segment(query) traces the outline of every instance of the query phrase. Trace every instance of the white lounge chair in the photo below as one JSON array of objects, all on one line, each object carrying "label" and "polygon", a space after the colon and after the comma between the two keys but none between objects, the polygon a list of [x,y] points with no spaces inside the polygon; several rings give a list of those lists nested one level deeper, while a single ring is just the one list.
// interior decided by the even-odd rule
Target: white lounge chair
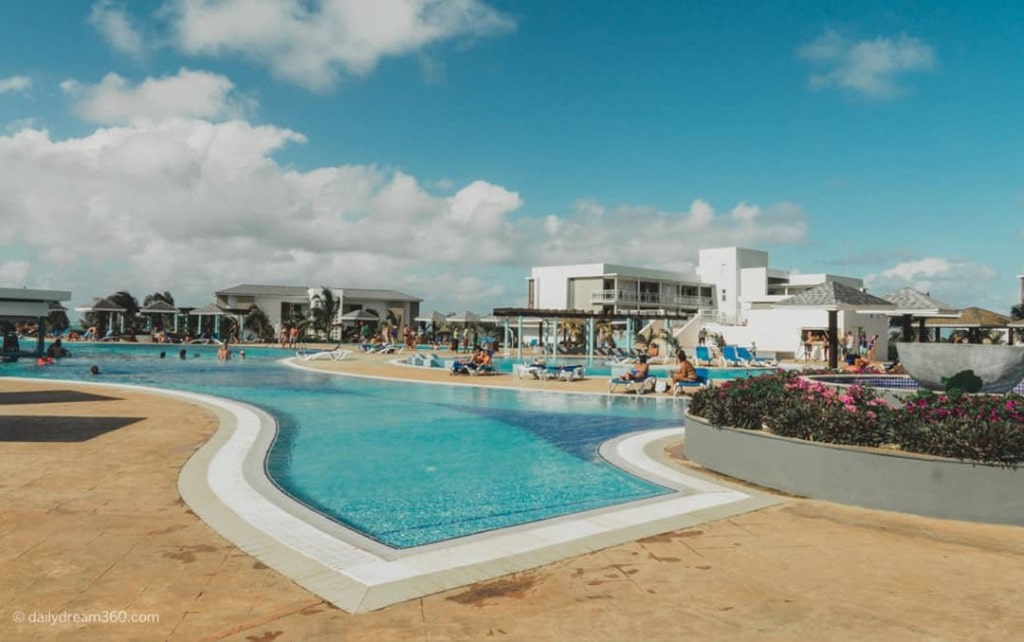
[{"label": "white lounge chair", "polygon": [[297,352],[296,354],[305,361],[324,360],[339,361],[343,360],[351,354],[351,351],[339,348],[328,350],[324,350],[312,352]]},{"label": "white lounge chair", "polygon": [[653,375],[648,375],[645,379],[641,380],[614,378],[609,381],[609,393],[615,392],[620,387],[624,387],[626,392],[633,392],[639,395],[654,391],[657,384],[657,377]]},{"label": "white lounge chair", "polygon": [[582,364],[577,364],[566,366],[553,366],[549,368],[549,376],[558,380],[567,382],[579,380],[583,380],[585,372]]}]

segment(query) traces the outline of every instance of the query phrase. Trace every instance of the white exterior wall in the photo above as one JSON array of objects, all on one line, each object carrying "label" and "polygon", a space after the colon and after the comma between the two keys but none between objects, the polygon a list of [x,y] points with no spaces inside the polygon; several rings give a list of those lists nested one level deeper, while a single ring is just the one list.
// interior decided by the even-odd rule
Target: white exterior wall
[{"label": "white exterior wall", "polygon": [[[753,340],[761,351],[791,353],[798,356],[802,350],[802,330],[807,329],[828,329],[828,312],[823,310],[778,307],[773,309],[752,309],[747,312],[748,324],[741,326],[716,326],[714,331],[721,332],[729,344],[749,346]],[[886,360],[888,345],[888,318],[881,314],[860,314],[850,311],[842,311],[837,314],[838,337],[839,342],[848,329],[857,335],[862,329],[869,338],[875,334],[879,335],[876,353],[876,360]]]},{"label": "white exterior wall", "polygon": [[697,273],[703,282],[716,285],[717,309],[728,317],[733,319],[741,317],[740,300],[743,296],[741,277],[741,271],[750,268],[768,268],[768,252],[735,247],[704,249],[700,249]]},{"label": "white exterior wall", "polygon": [[568,305],[569,278],[578,277],[599,277],[605,273],[604,264],[578,264],[576,265],[533,267],[531,271],[535,289],[535,307],[542,309],[566,309]]}]

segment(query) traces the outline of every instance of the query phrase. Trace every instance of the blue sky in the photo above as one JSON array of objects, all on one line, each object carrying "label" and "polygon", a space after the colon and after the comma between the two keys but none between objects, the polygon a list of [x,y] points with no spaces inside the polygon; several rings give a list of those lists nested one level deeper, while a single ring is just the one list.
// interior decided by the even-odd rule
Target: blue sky
[{"label": "blue sky", "polygon": [[736,245],[768,250],[774,267],[860,276],[877,295],[911,284],[959,306],[978,305],[1006,313],[1019,297],[1018,274],[1024,272],[1024,123],[1018,114],[1024,91],[1024,8],[1008,3],[596,3],[459,0],[302,1],[260,0],[72,1],[5,5],[0,36],[0,284],[73,289],[75,304],[125,288],[138,296],[169,289],[181,304],[203,304],[215,290],[244,282],[395,288],[423,297],[427,309],[479,309],[525,303],[525,279],[531,265],[605,261],[691,271],[700,247]]}]

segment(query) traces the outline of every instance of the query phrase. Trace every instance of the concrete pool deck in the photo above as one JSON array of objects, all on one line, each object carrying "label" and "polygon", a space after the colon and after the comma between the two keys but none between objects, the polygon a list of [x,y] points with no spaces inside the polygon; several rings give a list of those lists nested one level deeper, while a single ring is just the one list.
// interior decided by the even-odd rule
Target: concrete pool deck
[{"label": "concrete pool deck", "polygon": [[[97,388],[83,384],[4,381],[0,394],[0,425],[21,431],[46,430],[67,441],[35,442],[23,438],[0,443],[0,555],[5,573],[0,631],[5,639],[437,640],[442,639],[578,640],[779,639],[1010,639],[1024,629],[1024,608],[1015,597],[1024,576],[1024,529],[927,519],[790,498],[773,507],[619,545],[492,580],[357,615],[338,610],[224,540],[185,507],[177,493],[177,475],[187,459],[215,433],[220,419],[209,410],[153,393]],[[423,374],[358,355],[350,362],[316,364],[362,374],[406,377]],[[152,622],[101,624],[15,622],[19,611],[26,619],[110,612]],[[525,386],[584,391],[583,383],[603,392],[605,379],[570,383],[522,381]],[[481,385],[519,385],[510,374],[459,380]],[[97,436],[82,441],[84,429]]]}]

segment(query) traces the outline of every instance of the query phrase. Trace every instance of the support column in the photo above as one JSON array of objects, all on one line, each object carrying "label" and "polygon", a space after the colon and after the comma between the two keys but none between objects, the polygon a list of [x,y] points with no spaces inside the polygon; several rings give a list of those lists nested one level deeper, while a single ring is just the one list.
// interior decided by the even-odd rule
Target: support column
[{"label": "support column", "polygon": [[36,358],[40,357],[44,354],[45,350],[46,317],[37,317],[37,325]]},{"label": "support column", "polygon": [[518,321],[517,350],[517,355],[519,359],[522,359],[523,331],[523,318],[521,315],[518,317]]},{"label": "support column", "polygon": [[625,349],[627,353],[632,354],[632,349],[634,330],[633,317],[627,317],[626,322],[626,326]]},{"label": "support column", "polygon": [[592,316],[587,319],[587,354],[588,360],[592,360],[594,355],[595,333],[595,320]]},{"label": "support column", "polygon": [[828,331],[827,340],[829,353],[828,360],[828,368],[833,369],[838,367],[837,350],[837,334],[838,330],[837,315],[837,310],[828,310]]},{"label": "support column", "polygon": [[927,334],[927,330],[925,326],[925,319],[923,318],[919,318],[918,333],[918,338],[919,342],[924,343],[928,341]]}]

